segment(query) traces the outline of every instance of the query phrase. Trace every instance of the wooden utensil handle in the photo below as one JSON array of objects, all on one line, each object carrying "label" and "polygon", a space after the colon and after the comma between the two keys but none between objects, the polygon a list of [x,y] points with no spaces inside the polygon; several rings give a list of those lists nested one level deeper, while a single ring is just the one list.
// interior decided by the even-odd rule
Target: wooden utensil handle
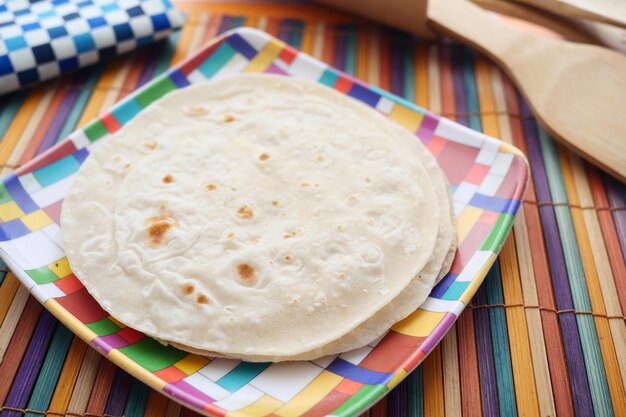
[{"label": "wooden utensil handle", "polygon": [[[536,71],[537,76],[541,76],[541,67],[545,64],[542,60],[545,51],[562,49],[565,42],[537,35],[512,26],[499,19],[475,4],[466,0],[436,0],[429,2],[427,12],[428,23],[438,32],[443,33],[470,45],[479,50],[498,63],[501,68],[517,79],[515,75],[518,65],[526,67],[532,63],[537,66]],[[526,83],[530,82],[534,84],[532,79],[524,78]]]},{"label": "wooden utensil handle", "polygon": [[591,20],[610,24],[626,28],[626,0],[525,0],[513,0],[521,3],[525,3],[541,9],[550,11],[557,14],[571,17]]},{"label": "wooden utensil handle", "polygon": [[478,6],[465,0],[435,0],[429,2],[427,10],[427,20],[436,30],[452,36],[476,47],[498,62],[513,58],[520,53],[520,49],[528,39],[529,35],[489,16],[485,11]]},{"label": "wooden utensil handle", "polygon": [[523,20],[543,27],[557,33],[568,41],[605,46],[607,45],[594,34],[585,30],[578,24],[571,19],[521,3],[515,1],[503,0],[472,0],[472,2],[487,10],[511,17]]},{"label": "wooden utensil handle", "polygon": [[372,0],[317,0],[318,2],[363,16],[399,29],[428,38],[433,38],[434,34],[427,25],[426,20],[426,12],[427,0],[402,0],[394,1]]},{"label": "wooden utensil handle", "polygon": [[549,134],[620,179],[626,182],[626,141],[623,136],[626,131],[626,120],[621,112],[626,106],[626,60],[623,55],[604,48],[588,45],[571,43],[531,34],[510,26],[493,17],[476,5],[466,0],[434,0],[428,4],[427,19],[434,28],[475,47],[496,61],[518,86],[537,119]]}]

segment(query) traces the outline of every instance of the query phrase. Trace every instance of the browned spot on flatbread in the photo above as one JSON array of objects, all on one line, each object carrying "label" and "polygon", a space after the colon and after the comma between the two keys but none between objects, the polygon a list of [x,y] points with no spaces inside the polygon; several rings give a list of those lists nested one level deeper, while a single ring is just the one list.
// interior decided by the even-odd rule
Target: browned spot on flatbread
[{"label": "browned spot on flatbread", "polygon": [[256,272],[252,267],[245,263],[237,265],[237,274],[239,279],[243,282],[250,285],[255,282],[257,277]]},{"label": "browned spot on flatbread", "polygon": [[186,115],[193,116],[201,116],[205,115],[209,113],[208,109],[201,105],[192,105],[185,109],[184,112]]},{"label": "browned spot on flatbread", "polygon": [[285,255],[283,259],[284,261],[288,263],[292,261],[293,260],[293,256],[291,255]]},{"label": "browned spot on flatbread", "polygon": [[270,157],[270,155],[266,153],[262,153],[259,157],[259,160],[264,161],[268,160]]},{"label": "browned spot on flatbread", "polygon": [[235,121],[235,117],[231,114],[226,114],[224,117],[224,122],[229,123]]},{"label": "browned spot on flatbread", "polygon": [[147,149],[154,150],[157,146],[157,142],[153,141],[147,141],[143,143],[143,146]]},{"label": "browned spot on flatbread", "polygon": [[198,304],[208,304],[208,297],[204,294],[198,294],[196,300]]},{"label": "browned spot on flatbread", "polygon": [[240,207],[237,211],[237,213],[239,217],[248,219],[253,217],[254,214],[252,209],[249,205],[245,205]]},{"label": "browned spot on flatbread", "polygon": [[193,293],[194,291],[194,286],[190,284],[184,284],[182,290],[183,288],[183,292],[185,295],[189,295]]},{"label": "browned spot on flatbread", "polygon": [[173,222],[170,214],[163,214],[148,218],[145,223],[148,229],[148,233],[149,237],[148,242],[148,246],[153,247],[157,247],[161,245],[165,236],[166,232],[172,227],[178,225],[174,222]]},{"label": "browned spot on flatbread", "polygon": [[163,177],[162,181],[165,183],[170,183],[174,181],[174,179],[172,175],[171,174],[167,174]]},{"label": "browned spot on flatbread", "polygon": [[272,200],[271,204],[273,205],[271,206],[277,206],[279,205],[279,201],[277,200]]},{"label": "browned spot on flatbread", "polygon": [[289,232],[283,235],[284,240],[285,239],[289,239],[303,234],[303,232],[304,232],[302,228],[299,228],[294,231]]},{"label": "browned spot on flatbread", "polygon": [[215,191],[217,189],[217,185],[213,183],[210,183],[205,186],[206,190],[211,191]]}]

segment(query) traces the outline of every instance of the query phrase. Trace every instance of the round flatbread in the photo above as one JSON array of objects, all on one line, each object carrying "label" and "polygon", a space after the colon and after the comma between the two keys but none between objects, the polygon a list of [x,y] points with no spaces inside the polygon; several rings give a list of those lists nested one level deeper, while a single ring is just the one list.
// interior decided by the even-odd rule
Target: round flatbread
[{"label": "round flatbread", "polygon": [[396,125],[372,110],[363,115],[363,105],[327,88],[305,81],[265,75],[240,75],[172,92],[146,109],[92,153],[79,172],[65,200],[61,220],[66,253],[75,274],[104,309],[124,323],[158,339],[233,357],[291,357],[319,348],[348,333],[384,307],[410,284],[430,259],[437,239],[440,212],[430,176],[405,139],[391,135],[385,126]]},{"label": "round flatbread", "polygon": [[[348,351],[369,344],[386,333],[391,326],[414,312],[427,298],[433,287],[437,283],[446,275],[449,270],[456,251],[456,231],[454,219],[454,208],[449,186],[447,180],[432,154],[412,135],[402,127],[398,126],[387,126],[390,136],[405,137],[408,145],[415,156],[422,162],[432,179],[435,193],[441,213],[439,221],[436,243],[430,258],[424,267],[402,292],[374,315],[340,338],[316,349],[293,356],[279,356],[245,355],[242,359],[257,362],[274,362],[288,360],[310,360],[324,356]],[[172,343],[176,347],[199,354],[211,356],[226,356],[220,353],[197,349],[178,343]],[[364,118],[369,111],[367,108],[363,108]]]}]

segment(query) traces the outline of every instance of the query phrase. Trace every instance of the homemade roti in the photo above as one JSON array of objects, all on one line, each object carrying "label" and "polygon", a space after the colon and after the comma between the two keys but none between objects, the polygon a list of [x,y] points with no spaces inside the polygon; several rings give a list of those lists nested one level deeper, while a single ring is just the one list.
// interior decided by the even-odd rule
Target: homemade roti
[{"label": "homemade roti", "polygon": [[[431,175],[436,196],[441,211],[435,247],[430,258],[424,267],[402,292],[375,314],[345,335],[325,345],[305,353],[287,357],[281,356],[244,355],[237,357],[248,361],[259,362],[274,362],[288,360],[309,360],[358,348],[368,344],[385,334],[392,325],[410,315],[426,300],[434,285],[440,281],[450,269],[456,248],[456,230],[454,222],[454,207],[452,201],[452,196],[445,177],[431,153],[414,137],[400,126],[388,126],[390,135],[408,136],[409,146],[415,155],[424,165],[427,171]],[[176,347],[199,354],[213,356],[225,356],[219,353],[194,348],[178,343],[171,343]],[[365,108],[361,110],[366,113],[370,110]]]},{"label": "homemade roti", "polygon": [[74,272],[102,307],[122,322],[153,337],[185,347],[243,359],[258,357],[293,358],[336,341],[375,315],[410,285],[427,295],[437,274],[419,274],[432,257],[442,216],[449,216],[447,205],[442,211],[431,176],[419,158],[414,157],[416,139],[405,130],[403,135],[390,134],[399,127],[381,115],[359,103],[325,87],[305,81],[268,75],[239,75],[175,91],[150,106],[92,153],[77,175],[74,184],[65,200],[61,219],[65,249]]}]

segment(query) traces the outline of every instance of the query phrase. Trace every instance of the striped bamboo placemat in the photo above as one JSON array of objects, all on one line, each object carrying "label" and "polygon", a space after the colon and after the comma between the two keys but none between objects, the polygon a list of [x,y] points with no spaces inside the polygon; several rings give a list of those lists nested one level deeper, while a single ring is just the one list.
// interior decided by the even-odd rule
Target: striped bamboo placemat
[{"label": "striped bamboo placemat", "polygon": [[[240,25],[255,26],[343,70],[470,127],[516,145],[529,157],[532,173],[529,191],[512,233],[488,278],[450,333],[417,370],[369,412],[369,416],[581,415],[626,416],[626,262],[626,188],[556,144],[541,130],[515,88],[497,67],[465,46],[445,41],[427,42],[336,13],[326,14],[311,6],[249,6],[190,3],[180,5],[189,10],[189,20],[183,30],[165,42],[31,90],[0,98],[0,167],[4,175],[57,142],[121,98],[180,60],[218,33]],[[0,416],[80,415],[101,416],[188,416],[195,415],[122,372],[58,323],[3,267],[0,276]],[[218,13],[228,6],[230,15]]]}]

